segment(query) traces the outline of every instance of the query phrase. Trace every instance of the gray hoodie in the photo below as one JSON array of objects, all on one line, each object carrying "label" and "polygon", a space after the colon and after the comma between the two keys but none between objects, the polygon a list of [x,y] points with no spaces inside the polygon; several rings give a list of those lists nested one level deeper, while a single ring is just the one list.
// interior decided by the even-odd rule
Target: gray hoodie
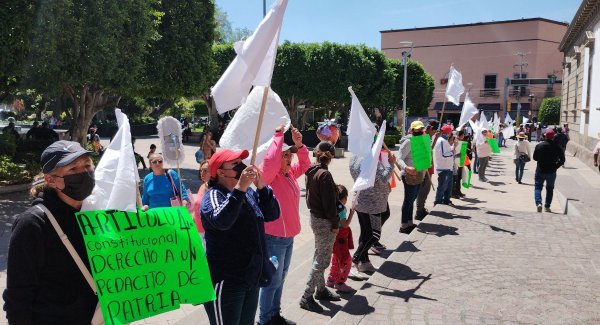
[{"label": "gray hoodie", "polygon": [[[382,163],[378,162],[374,186],[365,190],[361,190],[355,207],[356,211],[363,213],[376,214],[385,212],[387,208],[387,204],[390,191],[388,182],[391,178],[394,166],[384,167]],[[361,163],[363,159],[362,157],[353,156],[350,160],[350,173],[354,180],[356,180],[360,173]]]}]

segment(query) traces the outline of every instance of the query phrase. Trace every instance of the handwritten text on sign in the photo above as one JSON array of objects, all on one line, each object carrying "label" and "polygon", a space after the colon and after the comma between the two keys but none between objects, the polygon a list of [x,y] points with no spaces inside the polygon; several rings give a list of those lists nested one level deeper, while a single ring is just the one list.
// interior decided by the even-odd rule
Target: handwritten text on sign
[{"label": "handwritten text on sign", "polygon": [[188,212],[185,207],[151,209],[146,212],[138,211],[137,213],[118,211],[91,211],[81,212],[76,215],[78,223],[83,235],[93,276],[106,324],[125,324],[179,308],[179,304],[198,304],[215,299],[207,263],[199,234]]},{"label": "handwritten text on sign", "polygon": [[410,137],[410,145],[411,151],[414,167],[417,171],[421,171],[426,170],[432,166],[432,156],[431,139],[429,134],[418,136],[414,136]]}]

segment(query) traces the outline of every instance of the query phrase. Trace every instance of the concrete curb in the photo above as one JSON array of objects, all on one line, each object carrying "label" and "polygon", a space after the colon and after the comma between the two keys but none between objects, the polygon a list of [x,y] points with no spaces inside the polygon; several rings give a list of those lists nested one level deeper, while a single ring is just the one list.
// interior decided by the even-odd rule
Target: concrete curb
[{"label": "concrete curb", "polygon": [[24,183],[26,184],[21,184],[4,186],[0,186],[0,194],[7,194],[11,193],[27,191],[31,188],[31,183]]}]

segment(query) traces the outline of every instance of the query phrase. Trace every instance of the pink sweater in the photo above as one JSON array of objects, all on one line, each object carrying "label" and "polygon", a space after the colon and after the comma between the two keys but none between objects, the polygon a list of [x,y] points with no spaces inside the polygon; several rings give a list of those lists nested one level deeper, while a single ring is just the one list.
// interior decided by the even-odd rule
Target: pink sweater
[{"label": "pink sweater", "polygon": [[272,222],[265,223],[265,232],[270,235],[280,237],[293,237],[299,234],[301,229],[299,212],[300,188],[297,182],[297,178],[304,174],[310,166],[309,152],[305,145],[297,151],[298,161],[293,163],[286,176],[281,170],[282,152],[282,148],[284,141],[283,132],[275,132],[274,140],[270,146],[261,166],[264,183],[271,186],[280,206],[281,212],[280,218]]}]

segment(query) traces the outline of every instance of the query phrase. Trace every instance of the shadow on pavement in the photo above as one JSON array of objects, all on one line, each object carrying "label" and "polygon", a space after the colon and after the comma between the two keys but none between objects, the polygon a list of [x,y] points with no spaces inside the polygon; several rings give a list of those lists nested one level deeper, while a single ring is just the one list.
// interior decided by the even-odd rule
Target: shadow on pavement
[{"label": "shadow on pavement", "polygon": [[401,243],[401,245],[394,251],[399,252],[417,252],[422,251],[419,249],[414,245],[415,241],[405,241]]},{"label": "shadow on pavement", "polygon": [[[348,314],[353,315],[367,315],[375,311],[375,308],[369,305],[369,303],[365,297],[361,295],[354,295],[350,301],[346,305],[346,310]],[[363,288],[367,287],[365,285]]]},{"label": "shadow on pavement", "polygon": [[[378,294],[385,296],[396,297],[402,298],[406,303],[411,299],[422,299],[426,300],[437,301],[436,299],[423,296],[416,294],[419,288],[427,281],[431,279],[431,273],[425,276],[418,272],[412,270],[409,266],[392,261],[388,261],[382,265],[378,271],[380,273],[388,278],[404,281],[411,280],[421,280],[418,285],[414,288],[406,290],[399,290],[384,288],[387,290],[378,291]],[[367,288],[375,285],[368,283],[362,288]]]},{"label": "shadow on pavement", "polygon": [[470,203],[476,204],[483,203],[487,203],[487,201],[483,201],[477,198],[470,198],[466,197],[461,199],[461,201],[464,201]]},{"label": "shadow on pavement", "polygon": [[506,185],[506,183],[502,182],[489,181],[488,183],[491,185],[496,186],[502,185]]},{"label": "shadow on pavement", "polygon": [[491,211],[487,211],[486,214],[502,216],[510,217],[514,217],[512,215],[504,213],[497,212]]},{"label": "shadow on pavement", "polygon": [[457,230],[459,229],[458,228],[439,224],[435,224],[425,223],[421,222],[418,227],[417,230],[420,232],[440,237],[448,235],[452,235],[454,236],[458,235]]},{"label": "shadow on pavement", "polygon": [[[467,216],[459,215],[445,212],[439,211],[433,211],[429,213],[431,215],[446,219],[471,219],[471,217]],[[475,208],[471,208],[467,209],[464,210],[475,209],[477,208]],[[457,208],[456,205],[455,208]]]}]

